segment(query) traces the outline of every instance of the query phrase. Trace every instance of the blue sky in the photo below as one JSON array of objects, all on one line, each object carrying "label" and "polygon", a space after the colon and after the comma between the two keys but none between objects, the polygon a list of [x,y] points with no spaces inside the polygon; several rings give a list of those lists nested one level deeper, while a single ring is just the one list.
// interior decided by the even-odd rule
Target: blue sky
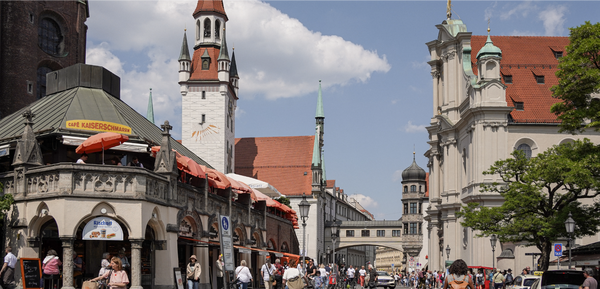
[{"label": "blue sky", "polygon": [[[288,1],[224,0],[229,20],[227,24],[227,39],[230,49],[234,46],[240,78],[240,88],[236,122],[236,137],[256,137],[313,135],[315,126],[314,120],[318,83],[322,79],[325,116],[325,159],[328,179],[336,179],[336,185],[355,197],[379,219],[396,219],[400,217],[401,182],[399,174],[412,163],[414,146],[417,164],[426,170],[427,159],[423,155],[428,148],[428,135],[425,129],[432,115],[432,84],[428,66],[429,54],[425,43],[437,38],[436,26],[446,18],[446,1]],[[181,136],[181,98],[178,85],[177,64],[184,27],[194,28],[192,14],[197,1],[90,1],[87,63],[105,66],[121,77],[122,99],[145,116],[149,88],[153,88],[156,124],[168,119],[174,127],[174,137]],[[474,36],[486,34],[488,17],[490,21],[492,40],[494,35],[551,36],[568,36],[568,28],[580,25],[585,21],[600,22],[600,1],[453,1],[453,19],[462,19]],[[188,30],[188,39],[191,44],[194,32]]]}]

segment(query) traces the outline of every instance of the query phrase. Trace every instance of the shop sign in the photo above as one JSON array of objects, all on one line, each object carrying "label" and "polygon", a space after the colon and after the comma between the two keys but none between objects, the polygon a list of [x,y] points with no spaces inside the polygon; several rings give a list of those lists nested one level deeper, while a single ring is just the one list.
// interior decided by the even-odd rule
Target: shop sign
[{"label": "shop sign", "polygon": [[219,215],[219,235],[221,247],[221,251],[223,255],[223,260],[225,267],[225,271],[233,271],[235,266],[234,265],[234,258],[233,243],[231,229],[231,224],[229,216]]},{"label": "shop sign", "polygon": [[83,230],[82,237],[83,240],[96,240],[119,241],[123,241],[123,232],[121,227],[116,221],[111,218],[107,217],[97,217],[88,222],[85,226]]},{"label": "shop sign", "polygon": [[180,224],[179,231],[180,236],[191,237],[193,237],[193,232],[191,224],[184,219],[185,220],[182,220]]},{"label": "shop sign", "polygon": [[75,129],[95,131],[106,132],[111,132],[123,134],[131,134],[132,132],[131,127],[116,123],[102,121],[92,120],[71,120],[66,122],[66,127],[70,129]]}]

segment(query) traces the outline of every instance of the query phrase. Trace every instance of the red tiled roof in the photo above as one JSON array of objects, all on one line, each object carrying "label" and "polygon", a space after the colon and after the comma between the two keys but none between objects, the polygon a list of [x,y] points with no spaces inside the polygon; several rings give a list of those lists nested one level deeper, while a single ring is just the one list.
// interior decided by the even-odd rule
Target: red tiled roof
[{"label": "red tiled roof", "polygon": [[[218,80],[217,60],[221,49],[214,47],[200,47],[194,51],[192,59],[192,63],[190,80]],[[205,50],[207,50],[210,57],[210,62],[208,70],[202,70],[202,60],[201,58]]]},{"label": "red tiled roof", "polygon": [[326,180],[326,188],[334,188],[335,186],[335,180]]},{"label": "red tiled roof", "polygon": [[224,7],[222,0],[215,0],[217,1],[209,0],[199,0],[197,4],[197,6],[193,14],[195,18],[197,14],[201,12],[213,12],[224,15],[225,20],[228,20],[225,12]]},{"label": "red tiled roof", "polygon": [[250,138],[237,138],[235,141],[235,173],[268,182],[284,195],[294,195],[311,194],[312,188],[312,156],[314,141],[314,136],[295,136],[291,137],[272,137]]},{"label": "red tiled roof", "polygon": [[[554,51],[564,51],[569,42],[568,37],[537,37],[515,36],[491,36],[493,44],[502,50],[501,69],[502,75],[512,75],[512,84],[506,84],[506,101],[509,106],[514,106],[513,99],[521,99],[524,104],[524,111],[512,110],[511,116],[515,122],[544,123],[557,123],[556,115],[550,112],[551,105],[561,100],[552,97],[551,87],[559,83],[555,74],[557,70],[558,61],[555,57]],[[473,71],[477,76],[476,57],[477,53],[486,42],[487,36],[472,36],[471,42],[472,50]],[[544,84],[538,84],[534,75],[543,76],[545,80]]]}]

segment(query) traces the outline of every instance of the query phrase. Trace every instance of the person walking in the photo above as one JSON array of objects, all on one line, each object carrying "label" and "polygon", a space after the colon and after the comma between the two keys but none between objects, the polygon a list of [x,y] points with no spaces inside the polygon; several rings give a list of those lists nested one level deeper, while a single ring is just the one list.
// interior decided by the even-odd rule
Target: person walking
[{"label": "person walking", "polygon": [[217,289],[224,289],[224,279],[223,281],[224,274],[223,270],[224,266],[224,263],[222,259],[223,258],[223,254],[220,254],[216,262],[216,266],[217,270],[216,272],[217,278]]},{"label": "person walking", "polygon": [[235,270],[235,275],[238,280],[239,281],[241,286],[240,289],[248,289],[248,286],[251,281],[252,283],[252,276],[248,267],[247,268],[247,264],[246,260],[241,260],[240,265]]},{"label": "person walking", "polygon": [[371,264],[369,264],[368,267],[369,281],[369,285],[368,283],[369,288],[373,289],[377,288],[378,274]]},{"label": "person walking", "polygon": [[359,271],[360,281],[359,279],[360,285],[360,286],[364,288],[365,286],[365,277],[366,273],[365,266],[361,266],[361,269]]},{"label": "person walking", "polygon": [[492,281],[493,279],[494,287],[495,289],[499,289],[503,288],[505,280],[505,278],[502,274],[501,272],[500,272],[496,269],[494,269],[493,272]]},{"label": "person walking", "polygon": [[476,275],[475,274],[476,285],[477,289],[483,289],[483,288],[485,277],[483,273],[482,269],[478,269],[478,271]]},{"label": "person walking", "polygon": [[275,266],[274,278],[276,282],[275,289],[281,289],[282,287],[282,276],[284,273],[284,269],[281,263],[280,259],[276,259],[275,261],[274,268]]},{"label": "person walking", "polygon": [[272,284],[275,279],[274,274],[276,269],[274,265],[272,265],[269,257],[266,258],[266,263],[261,267],[260,271],[263,277],[264,285],[265,285],[265,289],[273,289],[273,285]]},{"label": "person walking", "polygon": [[581,289],[597,289],[597,286],[598,284],[596,280],[593,276],[593,269],[589,267],[588,267],[586,268],[585,268],[583,273],[585,278],[586,278],[582,285],[578,288]]},{"label": "person walking", "polygon": [[12,253],[12,249],[9,245],[5,249],[6,254],[4,258],[4,263],[1,270],[0,271],[0,275],[2,275],[3,284],[10,284],[11,286],[15,283],[14,276],[14,271],[17,260],[16,256]]},{"label": "person walking", "polygon": [[91,279],[91,281],[97,281],[101,279],[108,279],[108,285],[110,289],[126,289],[128,284],[129,284],[129,280],[127,274],[123,269],[121,259],[118,257],[112,257],[110,264],[112,269],[108,271],[101,276]]},{"label": "person walking", "polygon": [[298,270],[296,266],[297,260],[295,259],[290,259],[289,264],[289,268],[285,270],[284,275],[283,273],[282,280],[283,286],[288,288],[291,289],[300,289],[304,288],[304,282],[303,282],[300,270]]},{"label": "person walking", "polygon": [[466,287],[473,289],[475,289],[472,278],[469,277],[468,272],[468,267],[466,263],[461,259],[457,259],[459,260],[455,260],[448,270],[448,275],[444,279],[444,283],[441,289],[453,289],[452,284],[461,283],[467,282]]},{"label": "person walking", "polygon": [[199,287],[199,280],[201,273],[201,267],[199,263],[198,264],[197,259],[195,255],[191,255],[190,257],[190,261],[187,266],[186,269],[186,273],[188,289],[198,289]]}]

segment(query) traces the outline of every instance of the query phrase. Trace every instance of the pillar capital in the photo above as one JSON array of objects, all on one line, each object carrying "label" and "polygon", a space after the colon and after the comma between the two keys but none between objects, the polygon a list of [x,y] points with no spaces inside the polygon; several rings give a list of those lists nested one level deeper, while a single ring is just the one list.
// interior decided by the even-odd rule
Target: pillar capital
[{"label": "pillar capital", "polygon": [[144,239],[129,239],[131,246],[132,249],[142,249],[142,246]]},{"label": "pillar capital", "polygon": [[58,238],[60,239],[62,243],[62,247],[65,248],[72,248],[74,243],[75,237],[62,237]]}]

